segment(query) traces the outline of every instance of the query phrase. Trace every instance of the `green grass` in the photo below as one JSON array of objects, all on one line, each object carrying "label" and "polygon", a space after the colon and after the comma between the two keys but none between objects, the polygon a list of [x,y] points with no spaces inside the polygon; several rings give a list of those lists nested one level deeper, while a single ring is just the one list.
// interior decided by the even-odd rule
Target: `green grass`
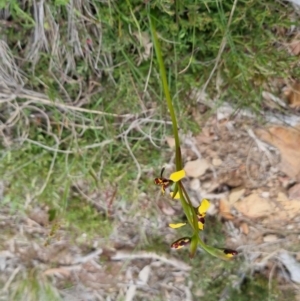
[{"label": "green grass", "polygon": [[43,300],[48,301],[58,301],[62,300],[62,299],[58,292],[53,286],[46,278],[39,275],[32,269],[28,273],[24,279],[20,281],[10,290],[9,295],[9,300],[15,300],[13,301],[22,300],[27,300],[38,301]]},{"label": "green grass", "polygon": [[[289,29],[291,25],[299,25],[289,19],[293,8],[272,0],[260,1],[249,0],[239,1],[168,1],[154,0],[146,4],[140,1],[91,1],[84,7],[78,7],[72,11],[67,6],[68,1],[51,1],[45,4],[45,15],[43,23],[48,49],[42,47],[38,49],[31,38],[37,25],[34,19],[32,2],[7,1],[1,0],[0,5],[7,13],[7,23],[1,26],[0,33],[5,39],[17,65],[22,72],[25,88],[42,94],[33,99],[32,93],[6,103],[1,103],[1,121],[6,122],[19,105],[21,112],[13,124],[9,124],[3,134],[0,161],[1,179],[5,184],[5,196],[0,206],[9,208],[11,213],[19,212],[26,213],[36,206],[46,205],[57,211],[58,218],[69,227],[69,231],[108,238],[114,225],[103,212],[99,212],[89,201],[73,191],[74,183],[83,181],[88,196],[95,192],[104,205],[108,200],[105,192],[118,188],[114,202],[129,204],[136,202],[140,193],[144,192],[152,198],[154,192],[153,179],[170,156],[166,151],[163,140],[164,136],[171,133],[171,127],[162,122],[169,120],[159,76],[158,65],[152,52],[145,54],[150,42],[149,14],[155,19],[167,71],[168,81],[172,94],[180,128],[195,133],[200,131],[199,125],[190,117],[190,112],[197,109],[197,103],[190,92],[207,84],[207,93],[212,100],[217,94],[220,101],[229,101],[239,108],[246,107],[258,113],[262,102],[261,96],[262,84],[267,85],[276,77],[299,77],[299,70],[295,63],[299,59],[288,55],[286,50],[276,46],[287,42],[287,37],[277,34],[275,28]],[[262,280],[255,277],[251,280],[247,280],[240,293],[234,293],[236,300],[255,300],[254,295],[261,299],[268,295]],[[222,277],[215,282],[202,283],[208,299],[213,301],[227,284]],[[206,264],[207,257],[201,259],[195,261],[195,279],[202,278],[217,261]],[[140,249],[167,251],[167,246],[160,236],[155,237],[146,244],[141,243]],[[218,270],[230,269],[230,274],[235,274],[239,264],[219,264]],[[220,225],[217,231],[207,232],[207,236],[212,238],[212,245],[221,241],[213,235],[222,230]],[[14,91],[18,90],[11,80],[5,82]],[[27,197],[32,199],[28,208],[23,208]],[[78,32],[74,37],[67,30],[71,27]],[[4,72],[13,78],[13,67]],[[59,25],[59,36],[55,35],[55,25]],[[225,46],[216,62],[222,42]],[[88,38],[92,41],[93,50],[89,50]],[[250,298],[248,294],[252,290],[256,291]],[[130,117],[116,116],[131,113]]]}]

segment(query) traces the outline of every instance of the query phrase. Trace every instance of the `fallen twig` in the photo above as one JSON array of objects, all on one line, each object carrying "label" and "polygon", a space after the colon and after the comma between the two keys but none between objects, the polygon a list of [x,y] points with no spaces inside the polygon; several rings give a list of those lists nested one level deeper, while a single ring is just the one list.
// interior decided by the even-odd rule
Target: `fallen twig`
[{"label": "fallen twig", "polygon": [[173,258],[169,258],[150,252],[140,252],[132,253],[120,251],[119,251],[110,258],[113,260],[125,260],[144,259],[148,259],[159,260],[174,267],[184,271],[190,271],[191,267],[183,262]]}]

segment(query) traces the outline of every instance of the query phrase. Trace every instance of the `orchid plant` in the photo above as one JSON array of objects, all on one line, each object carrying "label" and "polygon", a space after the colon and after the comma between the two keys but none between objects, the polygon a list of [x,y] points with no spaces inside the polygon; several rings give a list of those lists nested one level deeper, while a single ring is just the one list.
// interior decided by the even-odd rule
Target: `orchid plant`
[{"label": "orchid plant", "polygon": [[[162,169],[160,177],[155,179],[155,184],[161,187],[162,194],[168,191],[172,199],[178,199],[180,202],[188,222],[174,223],[168,225],[174,229],[184,226],[188,224],[192,231],[191,236],[180,238],[171,244],[171,249],[178,249],[189,246],[190,250],[190,258],[194,257],[198,246],[211,255],[224,260],[229,260],[236,256],[239,253],[235,250],[225,248],[223,249],[213,247],[204,243],[200,236],[201,231],[204,229],[205,220],[205,216],[210,204],[209,200],[203,199],[199,207],[198,208],[194,208],[187,192],[182,182],[182,180],[186,175],[183,168],[180,142],[176,117],[169,89],[167,79],[166,72],[157,35],[154,24],[152,19],[150,17],[150,25],[154,47],[159,67],[164,92],[172,123],[174,137],[175,139],[175,147],[176,155],[175,159],[176,163],[176,171],[167,178],[163,178],[164,169]],[[172,187],[172,191],[168,190]]]}]

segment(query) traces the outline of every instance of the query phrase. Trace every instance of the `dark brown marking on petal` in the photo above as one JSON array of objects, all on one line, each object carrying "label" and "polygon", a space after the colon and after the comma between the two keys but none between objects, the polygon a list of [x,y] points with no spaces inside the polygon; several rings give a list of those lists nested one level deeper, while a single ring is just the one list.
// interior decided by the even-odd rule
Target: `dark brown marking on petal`
[{"label": "dark brown marking on petal", "polygon": [[233,256],[234,256],[238,255],[238,251],[231,249],[225,249],[223,250],[224,254],[228,255],[229,254]]},{"label": "dark brown marking on petal", "polygon": [[186,246],[190,243],[191,239],[188,237],[184,237],[182,238],[181,238],[177,240],[171,244],[171,248],[176,249],[178,249]]},{"label": "dark brown marking on petal", "polygon": [[201,222],[204,226],[205,222],[205,218],[199,215],[197,215],[198,221],[199,222]]}]

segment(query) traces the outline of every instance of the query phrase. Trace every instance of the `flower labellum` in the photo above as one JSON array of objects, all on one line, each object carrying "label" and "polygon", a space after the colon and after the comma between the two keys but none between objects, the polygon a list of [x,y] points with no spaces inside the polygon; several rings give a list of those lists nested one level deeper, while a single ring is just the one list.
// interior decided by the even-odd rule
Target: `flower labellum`
[{"label": "flower labellum", "polygon": [[223,249],[224,254],[229,258],[231,258],[238,255],[238,252],[236,250],[228,249]]},{"label": "flower labellum", "polygon": [[169,179],[163,178],[163,175],[165,168],[162,168],[160,177],[159,178],[155,178],[154,183],[159,186],[161,186],[162,193],[165,193],[166,188],[174,183],[173,182],[173,181]]},{"label": "flower labellum", "polygon": [[181,238],[172,243],[171,246],[172,249],[180,249],[184,247],[189,245],[191,241],[191,238],[189,237],[184,237],[182,238]]},{"label": "flower labellum", "polygon": [[198,215],[197,214],[198,226],[199,230],[203,230],[205,222],[205,218]]}]

